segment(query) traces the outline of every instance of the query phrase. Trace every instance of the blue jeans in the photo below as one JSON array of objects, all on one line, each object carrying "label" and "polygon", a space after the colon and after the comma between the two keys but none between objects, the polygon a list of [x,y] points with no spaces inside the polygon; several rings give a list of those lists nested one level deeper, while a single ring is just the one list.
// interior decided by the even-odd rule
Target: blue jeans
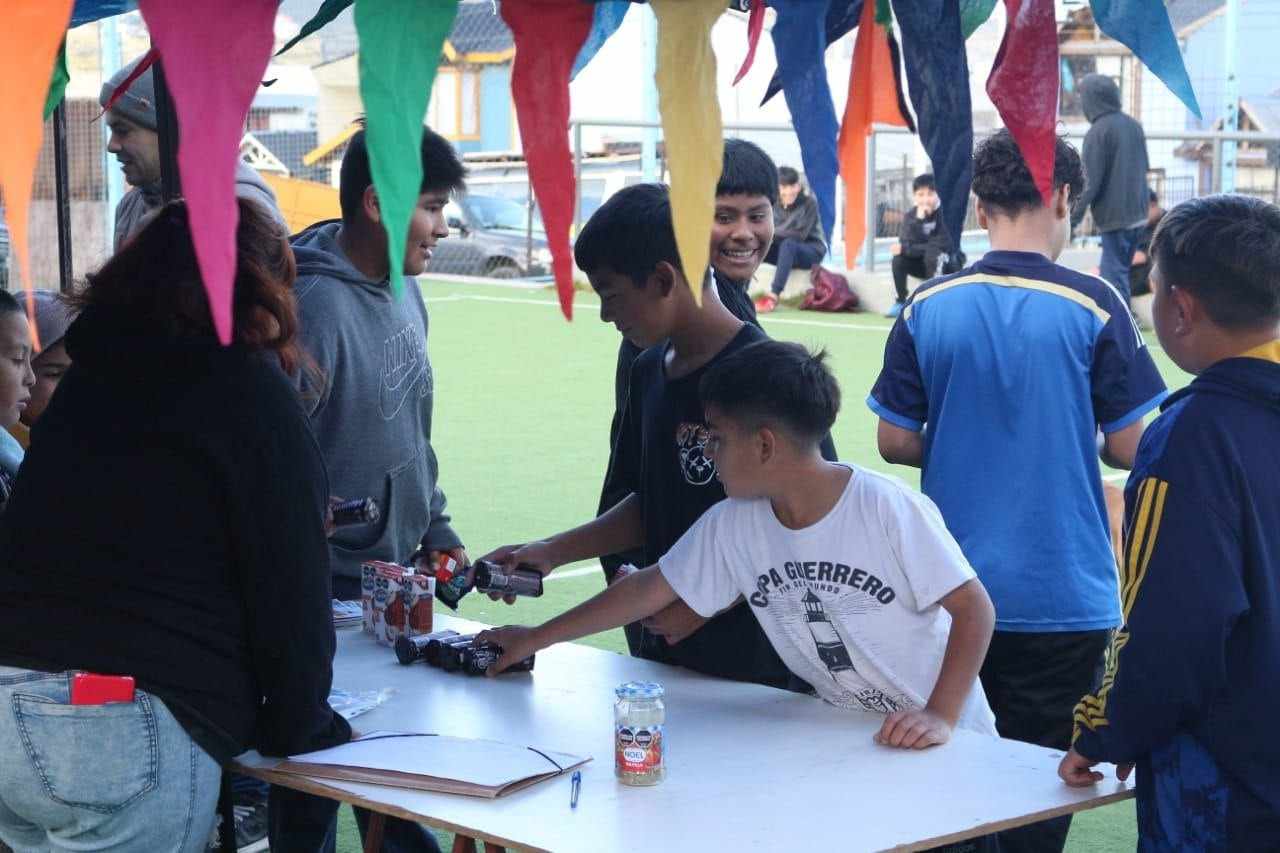
[{"label": "blue jeans", "polygon": [[99,705],[69,705],[69,675],[0,666],[0,838],[17,853],[44,851],[205,851],[213,830],[221,777],[219,765],[191,739],[160,699],[138,690],[134,702]]},{"label": "blue jeans", "polygon": [[776,265],[775,274],[771,287],[772,292],[776,297],[784,291],[792,269],[810,269],[816,264],[820,264],[824,253],[816,247],[799,240],[788,238],[778,238],[771,246],[765,261]]},{"label": "blue jeans", "polygon": [[1130,271],[1136,246],[1144,231],[1144,227],[1137,227],[1101,233],[1102,253],[1099,275],[1117,288],[1124,302],[1127,307],[1130,301]]}]

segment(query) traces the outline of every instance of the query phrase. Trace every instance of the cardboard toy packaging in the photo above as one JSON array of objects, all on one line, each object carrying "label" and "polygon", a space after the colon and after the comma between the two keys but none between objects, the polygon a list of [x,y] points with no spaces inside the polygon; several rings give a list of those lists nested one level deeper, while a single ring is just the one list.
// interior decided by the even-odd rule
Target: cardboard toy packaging
[{"label": "cardboard toy packaging", "polygon": [[368,561],[362,565],[362,599],[363,631],[372,634],[379,644],[394,647],[396,639],[403,635],[413,636],[432,632],[433,598],[435,591],[435,579],[425,574],[416,573],[408,567],[380,561]]}]

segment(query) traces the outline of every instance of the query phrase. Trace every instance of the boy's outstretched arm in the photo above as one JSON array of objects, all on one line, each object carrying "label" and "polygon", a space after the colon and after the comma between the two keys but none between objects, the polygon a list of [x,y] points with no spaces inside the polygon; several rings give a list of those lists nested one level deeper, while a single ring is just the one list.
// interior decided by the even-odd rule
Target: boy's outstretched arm
[{"label": "boy's outstretched arm", "polygon": [[678,600],[678,596],[655,565],[620,579],[589,600],[537,627],[508,626],[483,632],[478,637],[479,642],[495,644],[504,650],[488,674],[497,674],[540,650],[556,643],[569,641],[627,624],[652,615]]},{"label": "boy's outstretched arm", "polygon": [[524,566],[536,569],[545,576],[560,565],[609,554],[620,553],[642,545],[644,536],[639,496],[633,492],[607,512],[587,523],[543,540],[516,545],[503,546],[488,553],[482,559],[510,566]]},{"label": "boy's outstretched arm", "polygon": [[939,602],[953,619],[939,675],[925,708],[896,712],[888,716],[876,738],[879,743],[895,747],[920,749],[947,742],[978,675],[992,636],[995,622],[994,608],[985,589],[979,580],[971,579],[944,596]]}]

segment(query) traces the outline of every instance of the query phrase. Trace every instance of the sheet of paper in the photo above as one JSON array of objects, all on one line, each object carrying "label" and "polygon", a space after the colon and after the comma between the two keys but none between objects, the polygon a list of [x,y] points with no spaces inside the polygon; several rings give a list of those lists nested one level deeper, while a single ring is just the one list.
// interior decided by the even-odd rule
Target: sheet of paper
[{"label": "sheet of paper", "polygon": [[581,757],[493,741],[424,734],[411,734],[381,731],[368,733],[359,739],[336,747],[291,757],[290,761],[296,764],[312,764],[417,774],[489,787],[500,787],[525,779],[549,773],[582,761]]}]

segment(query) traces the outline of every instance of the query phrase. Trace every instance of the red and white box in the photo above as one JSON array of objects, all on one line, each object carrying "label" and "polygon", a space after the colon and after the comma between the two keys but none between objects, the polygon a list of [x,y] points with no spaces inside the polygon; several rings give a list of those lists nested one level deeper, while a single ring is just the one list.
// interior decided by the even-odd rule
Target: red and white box
[{"label": "red and white box", "polygon": [[390,646],[402,635],[413,636],[432,632],[435,578],[401,565],[379,561],[367,561],[362,566],[362,601],[363,629],[365,633],[371,633],[379,644]]}]

